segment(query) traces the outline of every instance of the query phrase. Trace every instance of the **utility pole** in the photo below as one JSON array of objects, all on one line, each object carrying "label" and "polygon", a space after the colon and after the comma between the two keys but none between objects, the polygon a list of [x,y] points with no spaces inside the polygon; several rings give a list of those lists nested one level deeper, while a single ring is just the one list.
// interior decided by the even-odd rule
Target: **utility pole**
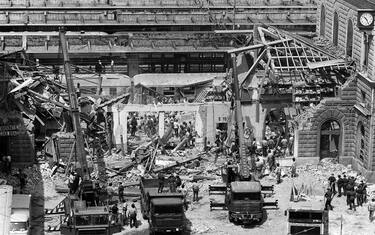
[{"label": "utility pole", "polygon": [[244,135],[243,120],[241,104],[240,93],[240,92],[237,69],[237,56],[235,53],[231,54],[233,71],[233,84],[235,98],[234,96],[235,103],[234,101],[235,109],[235,116],[237,124],[236,133],[237,131],[239,141],[239,145],[240,165],[239,172],[240,176],[246,179],[246,178],[250,178],[250,168],[248,162],[246,158],[244,142]]},{"label": "utility pole", "polygon": [[70,104],[72,120],[73,120],[73,127],[75,132],[76,144],[76,151],[79,164],[76,168],[78,173],[80,174],[82,178],[89,177],[89,175],[87,163],[86,154],[84,147],[84,140],[81,128],[80,121],[80,114],[78,105],[78,101],[75,88],[72,77],[71,67],[69,58],[68,54],[67,43],[65,35],[65,31],[63,27],[60,27],[59,32],[60,43],[63,55],[64,63],[64,68],[66,81]]}]

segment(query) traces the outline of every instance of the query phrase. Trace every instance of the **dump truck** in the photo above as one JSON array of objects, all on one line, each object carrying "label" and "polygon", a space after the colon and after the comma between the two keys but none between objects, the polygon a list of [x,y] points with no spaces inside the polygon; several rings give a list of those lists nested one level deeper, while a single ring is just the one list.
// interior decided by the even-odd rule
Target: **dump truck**
[{"label": "dump truck", "polygon": [[13,194],[12,199],[12,207],[10,221],[10,229],[9,234],[12,235],[26,235],[30,234],[30,211],[31,199],[31,195],[21,194]]},{"label": "dump truck", "polygon": [[158,193],[159,179],[149,179],[141,178],[140,184],[141,194],[141,210],[143,217],[149,221],[150,229],[150,235],[158,232],[165,233],[182,233],[186,228],[186,219],[184,209],[184,202],[185,200],[183,194],[180,192],[175,193],[167,192]]},{"label": "dump truck", "polygon": [[211,210],[219,207],[228,210],[228,217],[230,222],[248,224],[254,222],[261,222],[265,216],[265,210],[267,207],[271,207],[277,208],[278,204],[278,201],[264,201],[266,196],[273,194],[273,186],[262,186],[259,181],[237,181],[229,183],[229,186],[225,185],[209,185],[210,205]]},{"label": "dump truck", "polygon": [[329,225],[329,211],[324,209],[324,205],[320,202],[316,202],[312,200],[310,201],[301,201],[296,203],[292,202],[289,207],[285,212],[285,214],[287,217],[287,232],[286,234],[290,235],[294,234],[309,235],[328,235],[329,233],[328,229]]}]

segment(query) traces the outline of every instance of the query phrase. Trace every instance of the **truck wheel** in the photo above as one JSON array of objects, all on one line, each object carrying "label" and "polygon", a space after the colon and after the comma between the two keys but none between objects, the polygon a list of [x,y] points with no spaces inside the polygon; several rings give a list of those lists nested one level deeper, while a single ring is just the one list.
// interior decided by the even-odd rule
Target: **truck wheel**
[{"label": "truck wheel", "polygon": [[228,216],[229,222],[233,223],[234,221],[234,219],[232,217],[232,213],[230,212],[229,211]]}]

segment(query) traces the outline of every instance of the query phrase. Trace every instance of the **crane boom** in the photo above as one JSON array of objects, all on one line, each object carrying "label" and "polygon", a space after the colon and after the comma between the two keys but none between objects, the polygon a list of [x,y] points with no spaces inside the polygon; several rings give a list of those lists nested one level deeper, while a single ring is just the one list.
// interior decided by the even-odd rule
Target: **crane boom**
[{"label": "crane boom", "polygon": [[237,55],[233,53],[234,54],[231,54],[233,69],[233,79],[234,97],[235,103],[234,101],[235,109],[235,116],[237,124],[237,126],[236,130],[238,135],[239,141],[238,140],[239,146],[239,153],[240,157],[239,170],[239,174],[242,178],[246,179],[251,177],[250,168],[250,166],[247,160],[245,152],[244,137],[243,119],[242,112],[240,95],[240,91],[238,78],[237,65]]},{"label": "crane boom", "polygon": [[71,67],[68,53],[67,42],[64,28],[61,27],[59,30],[59,35],[60,43],[63,55],[64,63],[64,69],[68,92],[69,96],[70,106],[70,110],[72,118],[74,131],[75,131],[76,145],[76,155],[78,159],[79,164],[80,165],[76,166],[77,173],[81,174],[81,177],[89,177],[88,167],[87,163],[86,154],[84,147],[84,140],[80,123],[80,114],[79,110],[78,101],[75,88],[72,77]]}]

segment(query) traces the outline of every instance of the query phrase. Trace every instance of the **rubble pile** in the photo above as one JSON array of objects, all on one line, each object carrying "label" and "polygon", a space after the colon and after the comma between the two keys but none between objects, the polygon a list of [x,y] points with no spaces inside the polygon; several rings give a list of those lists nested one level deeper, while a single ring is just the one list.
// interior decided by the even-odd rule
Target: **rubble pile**
[{"label": "rubble pile", "polygon": [[336,159],[326,158],[322,159],[318,165],[314,166],[310,164],[307,164],[297,169],[297,173],[298,171],[300,173],[305,171],[310,173],[315,177],[314,181],[318,181],[319,182],[324,184],[322,185],[328,185],[328,179],[333,173],[336,178],[337,176],[338,175],[344,175],[344,174],[350,177],[352,176],[356,178],[356,182],[360,182],[362,179],[365,183],[366,182],[365,178],[362,175],[355,171],[351,169],[351,165],[345,166],[339,163],[338,164]]},{"label": "rubble pile", "polygon": [[345,51],[344,51],[338,47],[333,45],[331,41],[329,39],[320,37],[316,37],[312,39],[315,45],[320,47],[326,52],[336,57],[341,58],[345,57]]}]

